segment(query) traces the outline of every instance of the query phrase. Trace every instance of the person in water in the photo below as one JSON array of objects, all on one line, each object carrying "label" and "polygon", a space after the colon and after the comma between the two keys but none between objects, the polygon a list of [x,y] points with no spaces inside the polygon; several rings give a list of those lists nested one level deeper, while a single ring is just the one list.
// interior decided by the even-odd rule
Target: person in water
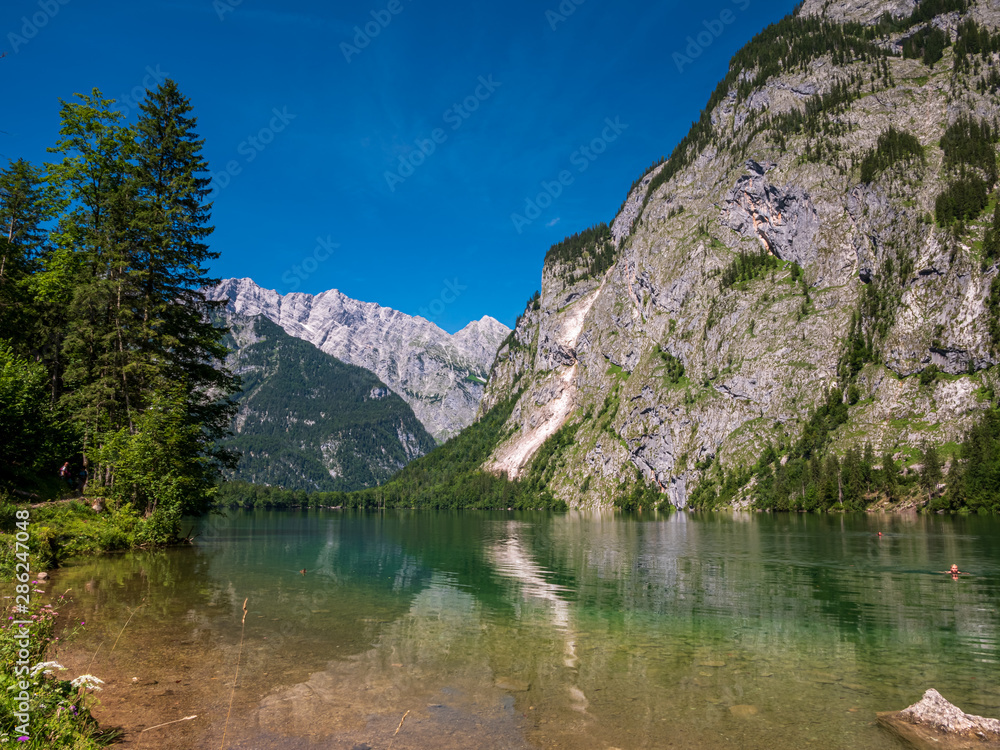
[{"label": "person in water", "polygon": [[952,575],[953,578],[956,579],[961,575],[970,575],[970,574],[959,570],[957,564],[953,564],[949,571],[941,571],[944,573]]}]

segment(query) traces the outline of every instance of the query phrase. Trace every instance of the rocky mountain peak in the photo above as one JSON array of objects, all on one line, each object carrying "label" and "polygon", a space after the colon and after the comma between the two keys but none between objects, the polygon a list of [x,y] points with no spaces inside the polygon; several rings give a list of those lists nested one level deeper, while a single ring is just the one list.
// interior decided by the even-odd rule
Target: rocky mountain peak
[{"label": "rocky mountain peak", "polygon": [[209,298],[227,301],[226,314],[247,317],[262,315],[277,324],[289,334],[306,341],[345,362],[363,367],[374,373],[409,404],[420,421],[437,440],[445,440],[473,422],[483,392],[483,387],[498,347],[511,330],[489,316],[472,322],[456,334],[449,334],[430,321],[369,302],[355,300],[334,289],[318,294],[292,293],[285,295],[261,287],[248,278],[224,280],[208,292]]}]

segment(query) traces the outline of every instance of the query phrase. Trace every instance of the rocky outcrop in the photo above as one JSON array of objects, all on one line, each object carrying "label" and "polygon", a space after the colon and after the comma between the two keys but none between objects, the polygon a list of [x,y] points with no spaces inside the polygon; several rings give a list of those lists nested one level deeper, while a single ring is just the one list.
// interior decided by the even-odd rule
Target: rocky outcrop
[{"label": "rocky outcrop", "polygon": [[650,184],[663,168],[662,164],[647,172],[640,180],[638,184],[633,188],[611,226],[611,234],[616,244],[620,244],[630,235],[643,207]]},{"label": "rocky outcrop", "polygon": [[811,266],[816,257],[815,236],[819,229],[819,220],[807,194],[799,188],[791,186],[780,188],[770,185],[766,175],[768,167],[774,168],[774,164],[761,165],[751,160],[747,164],[748,174],[740,178],[726,196],[721,220],[724,225],[744,236],[757,239],[765,250],[783,260],[792,261],[803,267]]},{"label": "rocky outcrop", "polygon": [[263,315],[283,328],[287,333],[310,343],[343,361],[369,370],[406,401],[424,426],[437,440],[443,441],[474,421],[485,383],[498,346],[511,330],[489,316],[471,323],[456,334],[449,334],[429,321],[371,303],[354,300],[336,290],[314,295],[295,293],[284,295],[260,287],[249,279],[226,279],[208,293],[212,299],[226,300],[228,312],[246,316]]},{"label": "rocky outcrop", "polygon": [[901,737],[919,750],[1000,750],[1000,720],[967,714],[944,698],[935,689],[928,689],[920,701],[901,711],[877,713],[878,723]]},{"label": "rocky outcrop", "polygon": [[800,13],[807,16],[819,16],[840,23],[852,21],[868,24],[876,23],[885,13],[897,18],[911,15],[917,4],[917,0],[805,0]]}]

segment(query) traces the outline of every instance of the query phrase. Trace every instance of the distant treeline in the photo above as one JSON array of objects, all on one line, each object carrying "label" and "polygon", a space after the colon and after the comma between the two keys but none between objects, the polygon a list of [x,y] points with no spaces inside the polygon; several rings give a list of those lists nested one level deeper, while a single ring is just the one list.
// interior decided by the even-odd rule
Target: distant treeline
[{"label": "distant treeline", "polygon": [[481,419],[427,455],[414,460],[384,485],[355,492],[316,492],[294,491],[239,482],[224,483],[220,489],[217,502],[218,506],[287,507],[338,507],[366,509],[399,508],[566,509],[565,502],[555,499],[545,486],[547,468],[554,453],[566,444],[557,437],[542,446],[525,477],[516,481],[480,469],[498,444],[507,436],[504,427],[520,393],[496,406]]}]

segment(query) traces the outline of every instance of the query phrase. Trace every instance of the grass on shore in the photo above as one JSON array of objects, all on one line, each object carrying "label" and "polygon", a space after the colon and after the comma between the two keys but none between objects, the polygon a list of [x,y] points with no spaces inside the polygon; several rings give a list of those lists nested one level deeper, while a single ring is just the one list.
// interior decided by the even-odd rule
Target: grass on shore
[{"label": "grass on shore", "polygon": [[[62,667],[46,660],[46,652],[59,638],[53,634],[60,617],[57,606],[32,604],[26,613],[16,613],[16,595],[26,593],[33,600],[43,592],[36,588],[38,573],[55,567],[70,557],[153,545],[176,538],[176,528],[168,528],[162,519],[144,519],[128,507],[98,513],[80,499],[31,505],[14,503],[10,495],[0,491],[0,578],[4,583],[4,603],[0,623],[0,745],[45,749],[90,750],[109,746],[118,734],[115,730],[102,730],[89,712],[97,700],[90,691],[100,689],[98,681],[86,674],[67,679]],[[26,728],[19,716],[26,708],[31,718]],[[20,621],[31,622],[25,629],[16,624]]]}]

